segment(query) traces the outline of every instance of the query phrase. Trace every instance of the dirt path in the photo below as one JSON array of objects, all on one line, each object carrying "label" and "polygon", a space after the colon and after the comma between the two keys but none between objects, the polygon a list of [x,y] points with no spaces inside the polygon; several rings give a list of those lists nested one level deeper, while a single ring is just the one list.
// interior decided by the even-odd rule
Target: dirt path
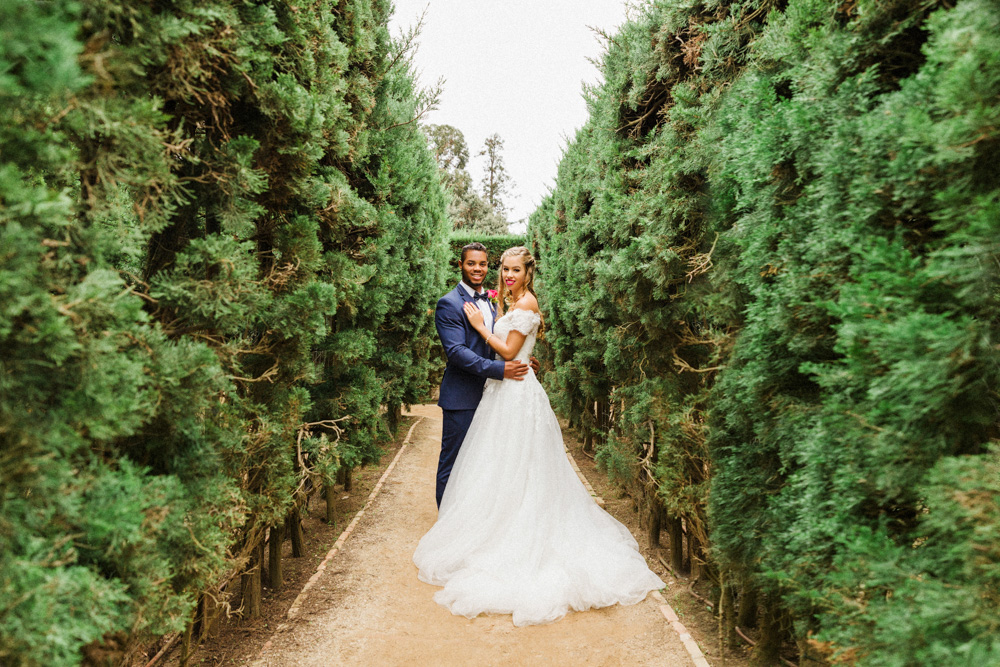
[{"label": "dirt path", "polygon": [[254,664],[264,667],[352,664],[359,665],[543,665],[551,664],[688,666],[694,664],[677,633],[665,619],[652,595],[637,605],[572,613],[551,625],[514,628],[510,616],[481,616],[471,620],[453,615],[431,599],[437,588],[419,581],[411,557],[419,539],[435,522],[434,479],[440,445],[441,413],[437,406],[416,406],[411,414],[423,417],[378,496],[341,549],[305,595],[295,617],[280,627]]}]

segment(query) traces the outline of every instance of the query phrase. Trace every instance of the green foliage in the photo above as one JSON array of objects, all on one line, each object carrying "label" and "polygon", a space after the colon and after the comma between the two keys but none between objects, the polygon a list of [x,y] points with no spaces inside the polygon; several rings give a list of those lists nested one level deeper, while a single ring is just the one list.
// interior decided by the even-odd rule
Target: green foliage
[{"label": "green foliage", "polygon": [[413,119],[419,96],[407,58],[395,58],[386,27],[389,3],[374,0],[336,2],[122,4],[106,0],[79,4],[15,2],[0,6],[0,345],[0,654],[4,665],[73,665],[85,646],[109,641],[129,648],[191,624],[200,594],[220,597],[224,578],[244,569],[266,530],[341,466],[371,462],[389,428],[382,411],[421,399],[437,362],[428,303],[445,288],[447,250],[445,200],[432,157]]},{"label": "green foliage", "polygon": [[[481,182],[482,198],[496,217],[505,220],[508,212],[508,205],[506,200],[511,196],[512,180],[505,167],[502,153],[504,141],[499,134],[495,133],[486,138],[483,148],[478,155],[486,158],[486,164]],[[505,229],[497,230],[502,233]]]},{"label": "green foliage", "polygon": [[803,0],[780,2],[655,2],[613,36],[603,63],[605,83],[589,92],[591,118],[566,149],[555,190],[530,219],[529,236],[540,261],[540,294],[548,328],[551,396],[576,424],[609,433],[597,456],[630,491],[649,500],[651,478],[659,501],[708,552],[710,576],[757,586],[792,615],[797,638],[811,637],[811,651],[866,665],[965,664],[996,661],[997,577],[996,524],[996,439],[998,368],[998,231],[1000,192],[993,174],[1000,148],[1000,14],[990,2],[836,3]]},{"label": "green foliage", "polygon": [[[467,169],[469,150],[463,134],[455,127],[448,125],[428,125],[424,129],[438,165],[441,180],[450,196],[448,214],[452,221],[452,230],[489,235],[506,235],[509,231],[502,198],[508,194],[506,184],[509,179],[504,169],[500,152],[502,142],[496,134],[487,140],[487,147],[479,155],[485,154],[489,148],[488,170],[484,182],[483,196],[473,188],[472,178]],[[495,187],[491,187],[492,179],[500,179]]]}]

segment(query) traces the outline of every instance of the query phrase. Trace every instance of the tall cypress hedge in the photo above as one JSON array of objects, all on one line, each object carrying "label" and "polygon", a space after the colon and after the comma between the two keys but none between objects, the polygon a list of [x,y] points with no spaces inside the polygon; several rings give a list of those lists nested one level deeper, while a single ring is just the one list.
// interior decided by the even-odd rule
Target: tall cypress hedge
[{"label": "tall cypress hedge", "polygon": [[603,63],[605,83],[589,92],[590,120],[568,145],[555,190],[529,221],[529,236],[538,253],[553,372],[546,375],[553,398],[575,423],[611,431],[597,455],[643,506],[654,534],[666,520],[676,567],[696,569],[712,580],[728,633],[734,623],[760,625],[755,661],[772,665],[781,640],[796,639],[802,656],[868,665],[995,664],[1000,653],[1000,454],[998,436],[998,241],[1000,229],[1000,9],[986,0],[830,3],[821,0],[654,2],[610,39]]},{"label": "tall cypress hedge", "polygon": [[72,665],[89,655],[127,656],[158,635],[186,630],[195,641],[211,621],[211,609],[244,587],[243,612],[251,614],[265,537],[281,542],[281,523],[296,516],[307,489],[330,483],[338,468],[372,461],[401,406],[421,398],[434,363],[428,306],[445,287],[448,220],[435,164],[414,121],[418,100],[408,59],[391,44],[386,25],[390,4],[382,0],[138,3],[103,0],[75,3],[16,1],[0,4],[0,393],[0,662],[12,665]]}]

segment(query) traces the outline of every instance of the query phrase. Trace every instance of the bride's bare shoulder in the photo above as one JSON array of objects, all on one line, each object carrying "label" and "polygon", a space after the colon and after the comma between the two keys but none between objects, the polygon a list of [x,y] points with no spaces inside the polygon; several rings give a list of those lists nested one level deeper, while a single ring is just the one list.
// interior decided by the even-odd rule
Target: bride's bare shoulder
[{"label": "bride's bare shoulder", "polygon": [[536,297],[531,293],[529,292],[525,294],[514,304],[513,309],[518,310],[526,310],[538,313],[539,309],[538,303]]}]

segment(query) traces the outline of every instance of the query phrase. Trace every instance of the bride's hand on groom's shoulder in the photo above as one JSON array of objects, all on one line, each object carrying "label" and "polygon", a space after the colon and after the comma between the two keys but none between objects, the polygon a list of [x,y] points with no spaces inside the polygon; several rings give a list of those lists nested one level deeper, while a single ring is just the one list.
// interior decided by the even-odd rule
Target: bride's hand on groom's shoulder
[{"label": "bride's hand on groom's shoulder", "polygon": [[474,329],[479,330],[485,326],[484,321],[484,316],[481,310],[477,306],[470,302],[466,302],[463,307],[466,316]]}]

